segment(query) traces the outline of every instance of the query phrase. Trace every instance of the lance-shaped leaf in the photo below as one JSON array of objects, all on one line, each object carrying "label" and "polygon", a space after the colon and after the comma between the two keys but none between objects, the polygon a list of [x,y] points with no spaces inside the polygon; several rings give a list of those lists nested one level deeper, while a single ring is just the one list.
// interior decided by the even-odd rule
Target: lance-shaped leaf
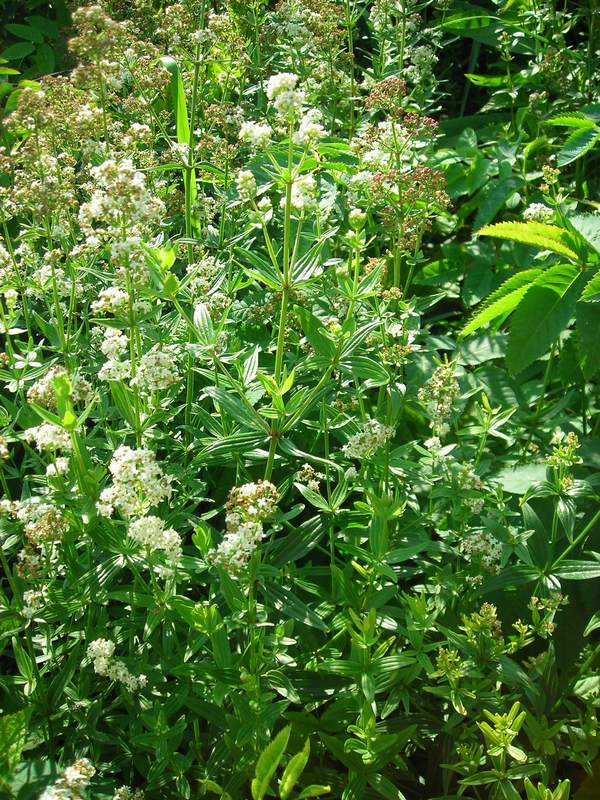
[{"label": "lance-shaped leaf", "polygon": [[509,278],[487,298],[480,309],[463,329],[460,334],[461,338],[469,335],[488,323],[507,316],[516,308],[535,279],[541,274],[543,270],[535,268],[523,271]]}]

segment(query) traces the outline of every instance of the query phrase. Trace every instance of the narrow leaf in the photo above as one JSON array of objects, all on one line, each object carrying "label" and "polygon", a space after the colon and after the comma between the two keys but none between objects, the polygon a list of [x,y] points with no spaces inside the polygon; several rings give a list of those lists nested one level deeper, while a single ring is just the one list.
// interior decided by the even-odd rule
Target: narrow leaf
[{"label": "narrow leaf", "polygon": [[291,726],[288,726],[281,730],[269,745],[263,751],[258,760],[256,767],[255,775],[251,785],[251,791],[253,800],[262,800],[269,789],[269,784],[282,758],[286,748],[291,730]]}]

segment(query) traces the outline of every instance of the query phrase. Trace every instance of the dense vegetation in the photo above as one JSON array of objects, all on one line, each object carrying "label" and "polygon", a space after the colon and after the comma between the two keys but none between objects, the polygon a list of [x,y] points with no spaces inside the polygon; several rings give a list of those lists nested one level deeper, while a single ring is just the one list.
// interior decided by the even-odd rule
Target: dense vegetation
[{"label": "dense vegetation", "polygon": [[0,795],[10,800],[131,800],[215,796],[227,800],[325,797],[344,800],[583,800],[597,796],[600,687],[600,399],[595,381],[600,364],[600,17],[594,0],[422,0],[102,0],[102,5],[1,0],[0,272]]}]

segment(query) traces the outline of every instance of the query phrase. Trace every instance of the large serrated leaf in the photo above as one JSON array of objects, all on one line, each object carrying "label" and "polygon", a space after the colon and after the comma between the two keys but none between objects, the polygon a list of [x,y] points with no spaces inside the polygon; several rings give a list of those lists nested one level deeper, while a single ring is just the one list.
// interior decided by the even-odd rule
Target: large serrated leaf
[{"label": "large serrated leaf", "polygon": [[582,274],[574,265],[563,264],[549,268],[530,286],[512,317],[506,358],[509,371],[515,376],[537,359],[546,353],[569,322],[575,310],[575,304]]},{"label": "large serrated leaf", "polygon": [[508,279],[486,299],[482,307],[473,317],[460,333],[461,338],[468,336],[487,323],[511,313],[517,306],[535,279],[543,272],[536,268],[517,273]]},{"label": "large serrated leaf", "polygon": [[566,166],[586,153],[593,147],[600,138],[600,129],[596,126],[592,128],[582,128],[574,130],[569,136],[563,146],[558,155],[557,162],[558,167]]},{"label": "large serrated leaf", "polygon": [[597,273],[587,282],[576,305],[577,337],[581,368],[585,377],[589,379],[600,369],[600,272]]},{"label": "large serrated leaf", "polygon": [[577,254],[567,245],[568,233],[559,227],[543,223],[529,221],[531,222],[502,222],[487,226],[478,231],[477,235],[482,235],[505,239],[552,251],[577,261]]},{"label": "large serrated leaf", "polygon": [[600,254],[600,216],[593,214],[581,214],[569,218],[568,222],[587,243]]},{"label": "large serrated leaf", "polygon": [[255,776],[251,784],[251,791],[253,800],[262,800],[269,789],[269,784],[282,758],[290,736],[291,726],[288,726],[281,730],[269,745],[264,749],[259,758],[256,767]]}]

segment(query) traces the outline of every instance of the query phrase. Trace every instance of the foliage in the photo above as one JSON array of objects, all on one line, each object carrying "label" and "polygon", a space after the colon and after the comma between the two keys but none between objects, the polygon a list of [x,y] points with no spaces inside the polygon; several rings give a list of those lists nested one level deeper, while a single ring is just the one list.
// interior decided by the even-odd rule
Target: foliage
[{"label": "foliage", "polygon": [[598,773],[600,526],[599,489],[600,243],[597,15],[592,2],[558,4],[545,0],[316,0],[181,2],[103,0],[102,5],[6,4],[0,193],[0,487],[0,793],[9,800],[143,799],[200,797],[359,800],[564,800],[584,798]]}]

